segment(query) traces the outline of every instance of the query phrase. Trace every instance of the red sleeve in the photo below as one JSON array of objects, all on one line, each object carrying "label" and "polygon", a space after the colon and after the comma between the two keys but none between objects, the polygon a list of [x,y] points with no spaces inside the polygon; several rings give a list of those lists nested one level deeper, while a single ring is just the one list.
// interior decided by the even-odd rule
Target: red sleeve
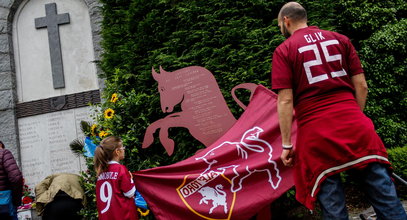
[{"label": "red sleeve", "polygon": [[283,50],[283,45],[280,45],[275,51],[273,55],[272,62],[272,80],[271,78],[272,85],[272,89],[279,89],[292,88],[292,77],[293,75],[292,70],[289,64],[288,59],[287,52],[286,54]]},{"label": "red sleeve", "polygon": [[362,68],[360,60],[354,47],[350,41],[347,37],[342,35],[344,39],[347,51],[347,56],[344,58],[348,60],[347,61],[348,74],[351,76],[353,76],[364,72]]},{"label": "red sleeve", "polygon": [[129,172],[125,166],[122,166],[122,168],[120,171],[119,177],[120,179],[120,188],[126,197],[130,197],[134,196],[135,190],[135,185],[133,180],[131,177]]}]

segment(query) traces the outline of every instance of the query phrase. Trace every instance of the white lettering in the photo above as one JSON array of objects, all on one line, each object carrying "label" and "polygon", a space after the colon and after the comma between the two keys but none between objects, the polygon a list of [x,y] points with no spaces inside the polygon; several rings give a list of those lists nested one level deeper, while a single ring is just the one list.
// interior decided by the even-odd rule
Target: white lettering
[{"label": "white lettering", "polygon": [[199,190],[201,188],[221,174],[222,173],[210,171],[209,173],[201,175],[191,182],[184,186],[179,190],[184,198],[185,198],[193,194]]},{"label": "white lettering", "polygon": [[115,179],[117,179],[118,175],[118,172],[104,172],[100,174],[97,180]]},{"label": "white lettering", "polygon": [[315,33],[320,40],[324,40],[325,39],[322,34],[322,32],[318,32],[316,33]]},{"label": "white lettering", "polygon": [[304,37],[307,42],[308,43],[312,43],[311,39],[307,36],[309,35],[304,35]]},{"label": "white lettering", "polygon": [[316,32],[318,33],[313,33],[316,39],[314,39],[314,37],[310,34],[304,35],[304,37],[308,44],[309,43],[313,43],[317,41],[324,40],[325,38],[322,34],[322,32]]}]

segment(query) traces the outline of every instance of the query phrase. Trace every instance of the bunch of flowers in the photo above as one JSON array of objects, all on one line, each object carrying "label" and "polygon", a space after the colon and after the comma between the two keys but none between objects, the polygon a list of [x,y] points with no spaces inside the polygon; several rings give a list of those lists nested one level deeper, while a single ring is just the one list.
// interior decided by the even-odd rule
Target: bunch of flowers
[{"label": "bunch of flowers", "polygon": [[82,131],[86,137],[85,140],[80,139],[76,139],[72,141],[69,145],[73,153],[79,155],[83,154],[87,157],[93,157],[94,152],[95,148],[104,137],[114,134],[109,128],[114,128],[117,122],[114,108],[117,103],[115,103],[119,100],[119,96],[117,93],[113,93],[110,98],[108,102],[109,106],[103,106],[102,109],[106,109],[99,114],[96,118],[97,123],[95,124],[85,121],[81,121],[80,125]]},{"label": "bunch of flowers", "polygon": [[23,191],[22,202],[21,200],[22,205],[17,208],[19,209],[28,209],[35,208],[35,200],[32,191],[29,187],[28,185],[24,184],[23,187]]},{"label": "bunch of flowers", "polygon": [[91,130],[88,135],[87,133],[86,136],[91,137],[98,137],[103,138],[107,136],[111,133],[109,129],[104,129],[96,124],[94,124],[91,126]]}]

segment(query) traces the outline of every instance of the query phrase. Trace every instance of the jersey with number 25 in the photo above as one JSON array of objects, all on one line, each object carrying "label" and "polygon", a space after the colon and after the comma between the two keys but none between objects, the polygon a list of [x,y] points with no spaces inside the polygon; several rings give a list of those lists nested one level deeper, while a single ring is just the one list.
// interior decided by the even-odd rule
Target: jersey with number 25
[{"label": "jersey with number 25", "polygon": [[302,100],[326,94],[340,90],[348,90],[352,92],[354,89],[350,77],[357,74],[363,73],[360,61],[353,46],[347,37],[338,33],[319,29],[318,27],[312,26],[297,30],[285,41],[276,49],[273,55],[272,65],[273,69],[272,76],[272,89],[293,89],[294,99],[295,105],[302,101]]},{"label": "jersey with number 25", "polygon": [[133,197],[135,190],[135,186],[133,181],[126,167],[112,160],[109,164],[107,171],[104,172],[99,175],[96,184],[97,207],[100,220],[113,220],[117,219],[124,220],[134,220],[138,219],[135,203]]}]

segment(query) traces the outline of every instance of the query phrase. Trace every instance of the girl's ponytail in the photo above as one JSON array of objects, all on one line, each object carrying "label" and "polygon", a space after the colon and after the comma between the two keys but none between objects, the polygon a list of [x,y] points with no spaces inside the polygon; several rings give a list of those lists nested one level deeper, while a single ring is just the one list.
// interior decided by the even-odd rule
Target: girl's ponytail
[{"label": "girl's ponytail", "polygon": [[94,155],[94,167],[98,177],[102,172],[103,172],[107,170],[108,166],[108,162],[112,160],[114,151],[121,146],[121,142],[122,142],[120,138],[115,136],[109,136],[101,141],[99,146],[97,147],[96,148]]},{"label": "girl's ponytail", "polygon": [[97,176],[98,176],[104,171],[107,169],[109,160],[108,159],[106,154],[102,148],[101,146],[98,146],[95,151],[94,156],[94,166]]}]

